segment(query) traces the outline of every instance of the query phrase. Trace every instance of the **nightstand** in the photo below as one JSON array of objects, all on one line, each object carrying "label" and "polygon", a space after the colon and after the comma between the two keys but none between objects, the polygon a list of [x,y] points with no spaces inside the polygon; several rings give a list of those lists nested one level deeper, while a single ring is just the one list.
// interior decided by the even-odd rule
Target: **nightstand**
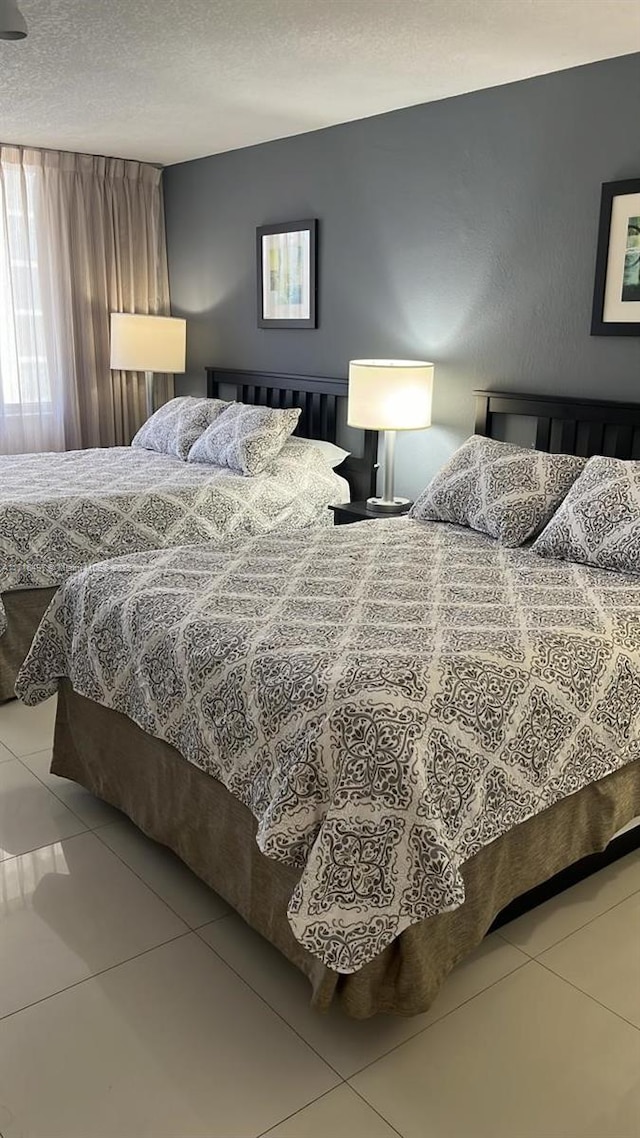
[{"label": "nightstand", "polygon": [[364,520],[374,520],[387,519],[404,515],[408,512],[412,503],[408,503],[401,511],[393,513],[371,510],[365,500],[328,506],[334,512],[334,525],[349,524]]}]

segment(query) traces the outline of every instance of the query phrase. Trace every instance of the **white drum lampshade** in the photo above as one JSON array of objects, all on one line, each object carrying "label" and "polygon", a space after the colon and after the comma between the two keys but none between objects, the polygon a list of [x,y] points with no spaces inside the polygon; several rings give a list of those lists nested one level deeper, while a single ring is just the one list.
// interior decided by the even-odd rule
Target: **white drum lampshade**
[{"label": "white drum lampshade", "polygon": [[186,366],[186,320],[179,318],[119,313],[111,313],[111,370],[146,372],[147,396],[147,415],[153,414],[153,373],[183,373]]},{"label": "white drum lampshade", "polygon": [[348,425],[358,428],[385,432],[384,484],[383,497],[368,499],[370,509],[393,513],[405,512],[408,501],[394,496],[395,437],[397,431],[426,429],[431,426],[431,413],[434,365],[422,360],[351,360],[349,367]]},{"label": "white drum lampshade", "polygon": [[408,430],[423,429],[431,426],[431,411],[434,365],[428,362],[397,360],[354,360],[349,366],[348,422],[351,426],[374,430]]}]

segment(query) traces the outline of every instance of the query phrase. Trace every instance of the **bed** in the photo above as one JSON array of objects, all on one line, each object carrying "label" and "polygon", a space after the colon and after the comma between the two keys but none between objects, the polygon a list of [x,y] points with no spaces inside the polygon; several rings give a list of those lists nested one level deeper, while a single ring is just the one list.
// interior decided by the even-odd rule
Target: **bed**
[{"label": "bed", "polygon": [[[253,540],[230,560],[217,548],[142,553],[82,572],[61,590],[39,631],[17,685],[20,697],[33,704],[59,690],[53,772],[76,780],[127,813],[147,834],[169,846],[309,977],[318,1009],[337,998],[349,1015],[413,1014],[427,1009],[451,968],[475,947],[504,910],[561,873],[579,873],[603,849],[609,858],[637,843],[637,830],[611,841],[640,811],[640,578],[541,559],[527,548],[507,549],[481,534],[444,524],[391,519],[303,534],[272,535]],[[497,436],[507,414],[530,419],[540,441],[540,420],[548,409],[548,446],[569,414],[574,416],[576,450],[589,442],[581,423],[602,423],[597,449],[604,449],[630,421],[615,405],[590,405],[484,394],[478,400],[485,430]]]},{"label": "bed", "polygon": [[350,455],[336,472],[299,442],[299,438],[336,442],[347,391],[347,381],[270,373],[221,371],[207,368],[207,396],[235,398],[244,403],[303,409],[295,433],[269,471],[247,479],[227,469],[185,462],[166,454],[129,447],[122,447],[55,454],[0,456],[0,702],[13,698],[15,677],[42,616],[61,581],[84,565],[130,551],[232,539],[238,542],[255,533],[332,523],[328,505],[371,493],[377,440],[373,432],[358,432],[362,456]]}]

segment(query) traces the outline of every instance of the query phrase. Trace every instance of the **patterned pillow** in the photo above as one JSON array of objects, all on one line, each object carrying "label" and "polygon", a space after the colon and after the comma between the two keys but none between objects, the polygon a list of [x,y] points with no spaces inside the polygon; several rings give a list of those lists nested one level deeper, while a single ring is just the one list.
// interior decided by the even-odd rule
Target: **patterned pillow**
[{"label": "patterned pillow", "polygon": [[254,475],[260,472],[276,457],[295,428],[301,412],[301,408],[279,409],[234,403],[204,432],[192,448],[188,456],[188,461],[218,465],[246,475]]},{"label": "patterned pillow", "polygon": [[617,571],[640,573],[640,462],[596,456],[590,459],[584,471],[569,492],[565,500],[532,547],[535,552],[541,555]]},{"label": "patterned pillow", "polygon": [[586,460],[575,456],[548,454],[473,435],[439,471],[410,510],[410,516],[418,520],[439,520],[467,526],[496,538],[508,546],[519,546],[540,531],[549,520],[584,467]]},{"label": "patterned pillow", "polygon": [[194,443],[212,423],[230,404],[222,400],[186,396],[172,399],[157,410],[141,427],[132,441],[131,446],[173,455],[186,460]]}]

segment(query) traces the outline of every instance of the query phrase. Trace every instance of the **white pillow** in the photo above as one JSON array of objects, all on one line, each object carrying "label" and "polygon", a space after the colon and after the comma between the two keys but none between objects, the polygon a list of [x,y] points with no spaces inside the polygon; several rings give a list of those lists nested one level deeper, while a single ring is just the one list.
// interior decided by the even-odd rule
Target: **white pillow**
[{"label": "white pillow", "polygon": [[330,441],[313,439],[300,439],[300,441],[307,442],[322,453],[331,467],[335,469],[349,456],[351,452],[345,450]]}]

